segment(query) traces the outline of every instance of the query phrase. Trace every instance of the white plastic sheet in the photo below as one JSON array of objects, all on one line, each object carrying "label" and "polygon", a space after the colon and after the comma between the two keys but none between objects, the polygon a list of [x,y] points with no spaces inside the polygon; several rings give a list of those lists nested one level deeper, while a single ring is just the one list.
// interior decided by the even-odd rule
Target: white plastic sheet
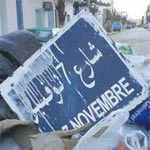
[{"label": "white plastic sheet", "polygon": [[119,110],[115,111],[101,121],[99,122],[88,131],[80,140],[74,150],[101,150],[99,149],[106,150],[112,150],[112,149],[117,147],[120,141],[120,136],[118,131],[127,120],[128,120],[129,114],[126,110]]}]

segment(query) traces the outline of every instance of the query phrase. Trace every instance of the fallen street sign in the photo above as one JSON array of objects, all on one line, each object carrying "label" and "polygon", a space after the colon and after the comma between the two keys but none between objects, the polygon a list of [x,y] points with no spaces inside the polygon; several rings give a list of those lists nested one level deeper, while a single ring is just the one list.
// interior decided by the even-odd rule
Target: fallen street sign
[{"label": "fallen street sign", "polygon": [[12,109],[22,120],[33,120],[39,124],[40,130],[42,132],[61,129],[63,130],[79,128],[88,122],[94,124],[112,112],[117,109],[124,108],[131,111],[134,108],[144,100],[147,98],[147,87],[145,82],[140,77],[125,61],[116,50],[103,30],[98,24],[93,16],[87,12],[82,12],[69,24],[55,38],[51,40],[24,63],[25,64],[14,72],[13,76],[4,81],[0,87],[2,96]]}]

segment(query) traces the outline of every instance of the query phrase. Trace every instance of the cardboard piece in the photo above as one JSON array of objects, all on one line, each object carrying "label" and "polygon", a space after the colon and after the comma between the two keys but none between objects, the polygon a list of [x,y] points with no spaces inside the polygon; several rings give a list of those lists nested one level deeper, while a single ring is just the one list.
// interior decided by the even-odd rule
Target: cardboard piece
[{"label": "cardboard piece", "polygon": [[39,132],[38,129],[37,125],[32,122],[27,121],[13,120],[3,120],[5,121],[0,121],[0,149],[3,150],[10,150],[8,149],[16,150],[20,150],[24,149],[29,150],[32,148],[31,144],[30,135],[37,134]]},{"label": "cardboard piece", "polygon": [[90,124],[86,124],[86,125],[80,128],[75,130],[63,131],[58,131],[47,133],[39,134],[31,136],[32,148],[34,150],[43,150],[41,149],[48,150],[73,150],[79,139],[77,138],[72,139],[71,137],[76,134],[78,134],[84,131],[85,132],[88,128],[89,130]]}]

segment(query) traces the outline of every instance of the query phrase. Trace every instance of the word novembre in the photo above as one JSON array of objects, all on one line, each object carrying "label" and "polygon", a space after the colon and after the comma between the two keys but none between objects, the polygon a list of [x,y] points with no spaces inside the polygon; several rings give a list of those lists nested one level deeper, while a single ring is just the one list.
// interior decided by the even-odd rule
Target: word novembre
[{"label": "word novembre", "polygon": [[[127,81],[125,77],[122,77],[119,81],[111,86],[111,87],[98,97],[97,97],[95,101],[88,105],[86,109],[84,109],[76,115],[73,119],[69,121],[70,125],[75,129],[80,127],[84,125],[85,123],[96,122],[97,118],[99,119],[101,118],[108,112],[116,106],[117,106],[118,103],[124,100],[124,98],[125,98],[132,94],[135,90],[135,89],[131,87],[131,86]],[[62,130],[68,130],[68,125],[64,125],[63,127],[62,125]]]}]

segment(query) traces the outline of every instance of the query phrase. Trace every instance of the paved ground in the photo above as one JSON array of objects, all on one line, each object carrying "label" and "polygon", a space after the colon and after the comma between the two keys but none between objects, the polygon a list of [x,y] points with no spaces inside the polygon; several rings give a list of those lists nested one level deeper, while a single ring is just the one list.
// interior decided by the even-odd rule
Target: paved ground
[{"label": "paved ground", "polygon": [[116,42],[128,43],[128,44],[132,45],[132,46],[137,54],[140,55],[150,55],[150,31],[145,30],[147,29],[139,28],[133,28],[135,29],[130,29],[123,31],[122,32],[111,35],[112,39]]}]

